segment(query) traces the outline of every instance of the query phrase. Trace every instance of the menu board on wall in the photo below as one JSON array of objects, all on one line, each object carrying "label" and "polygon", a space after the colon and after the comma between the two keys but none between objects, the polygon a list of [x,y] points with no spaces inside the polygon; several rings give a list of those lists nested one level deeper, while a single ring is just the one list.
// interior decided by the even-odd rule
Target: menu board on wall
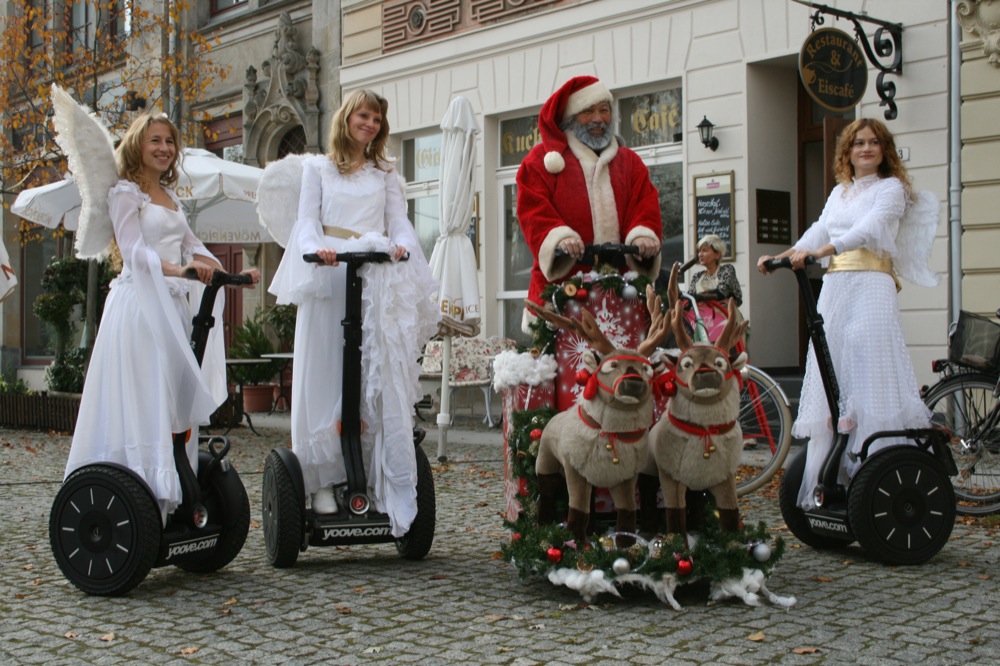
[{"label": "menu board on wall", "polygon": [[695,243],[707,235],[714,234],[719,236],[726,245],[727,251],[724,260],[735,259],[735,251],[733,239],[734,216],[733,211],[733,172],[694,176],[694,203]]}]

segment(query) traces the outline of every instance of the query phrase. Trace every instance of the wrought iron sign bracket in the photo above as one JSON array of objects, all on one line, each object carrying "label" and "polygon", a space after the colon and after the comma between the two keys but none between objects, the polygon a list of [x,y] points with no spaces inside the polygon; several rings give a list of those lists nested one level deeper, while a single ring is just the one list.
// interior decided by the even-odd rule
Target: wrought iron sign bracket
[{"label": "wrought iron sign bracket", "polygon": [[[869,61],[879,72],[876,81],[876,91],[881,101],[879,106],[888,106],[883,115],[887,121],[897,118],[897,107],[894,100],[896,89],[895,82],[884,80],[887,74],[902,75],[902,24],[888,22],[821,4],[800,0],[792,0],[798,3],[817,10],[811,17],[811,30],[815,30],[816,26],[825,24],[824,14],[847,19],[853,23],[856,35]],[[867,22],[878,26],[871,38],[871,45],[861,22]]]}]

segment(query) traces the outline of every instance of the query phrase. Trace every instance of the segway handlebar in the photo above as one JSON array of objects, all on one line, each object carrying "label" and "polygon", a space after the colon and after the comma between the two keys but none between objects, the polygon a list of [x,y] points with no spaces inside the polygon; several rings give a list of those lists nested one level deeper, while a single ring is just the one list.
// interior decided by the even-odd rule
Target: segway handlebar
[{"label": "segway handlebar", "polygon": [[[780,268],[785,268],[792,269],[791,261],[789,257],[784,257],[782,258],[773,258],[768,260],[764,263],[764,267],[769,273]],[[812,265],[818,263],[818,260],[814,257],[811,256],[806,258],[805,263],[807,265]]]},{"label": "segway handlebar", "polygon": [[[216,287],[229,286],[239,286],[252,284],[252,276],[240,273],[227,273],[216,269],[213,273],[212,281],[210,286]],[[182,278],[195,280],[199,279],[196,269],[189,267],[183,271]]]},{"label": "segway handlebar", "polygon": [[[607,243],[601,244],[585,244],[583,256],[578,263],[595,266],[601,263],[610,263],[614,264],[620,262],[627,255],[637,255],[640,251],[638,247],[634,245]],[[557,247],[554,254],[560,257],[569,255],[567,252]]]},{"label": "segway handlebar", "polygon": [[[337,252],[337,261],[341,262],[357,264],[368,263],[384,263],[392,259],[389,253],[383,252]],[[313,263],[322,264],[325,262],[315,253],[307,253],[303,255],[303,260],[308,263]],[[398,261],[406,261],[409,257],[408,251]]]}]

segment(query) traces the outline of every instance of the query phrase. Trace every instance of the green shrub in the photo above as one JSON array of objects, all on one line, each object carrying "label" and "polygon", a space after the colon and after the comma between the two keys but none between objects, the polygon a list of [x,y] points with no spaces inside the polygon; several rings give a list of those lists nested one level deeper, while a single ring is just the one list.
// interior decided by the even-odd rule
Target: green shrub
[{"label": "green shrub", "polygon": [[[265,324],[265,316],[262,310],[258,309],[254,316],[232,330],[232,340],[227,355],[231,359],[259,359],[265,354],[275,353],[274,345],[269,337]],[[237,365],[232,368],[232,375],[235,380],[247,384],[262,384],[271,380],[279,370],[279,362],[275,360],[268,363],[242,366]]]}]

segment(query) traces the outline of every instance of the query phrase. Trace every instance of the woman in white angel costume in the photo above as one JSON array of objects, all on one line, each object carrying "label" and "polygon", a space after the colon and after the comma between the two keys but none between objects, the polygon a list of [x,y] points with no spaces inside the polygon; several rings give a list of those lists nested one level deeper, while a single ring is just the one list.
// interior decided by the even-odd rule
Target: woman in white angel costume
[{"label": "woman in white angel costume", "polygon": [[[370,90],[351,92],[333,117],[327,154],[300,158],[301,179],[296,220],[288,236],[285,253],[269,290],[282,303],[298,304],[294,351],[292,422],[292,447],[302,467],[305,487],[315,513],[333,513],[340,510],[331,487],[347,481],[339,433],[343,367],[343,328],[346,268],[337,264],[337,251],[384,251],[397,261],[408,253],[408,260],[382,264],[368,263],[361,270],[363,286],[361,438],[369,492],[376,509],[388,515],[394,537],[405,535],[416,514],[416,463],[413,442],[413,405],[419,400],[419,350],[436,331],[439,315],[432,297],[438,290],[407,214],[401,183],[385,152],[389,131],[386,100]],[[280,209],[268,214],[268,191],[287,189],[290,184],[271,180],[266,170],[259,198],[261,217],[265,221],[287,215],[278,201],[270,205]],[[327,265],[309,264],[302,259],[304,253],[317,253]]]},{"label": "woman in white angel costume", "polygon": [[[97,209],[94,215],[81,215],[76,252],[83,257],[100,255],[111,241],[116,242],[124,264],[120,275],[112,282],[89,366],[65,476],[84,465],[117,462],[141,476],[156,497],[164,520],[183,498],[173,458],[173,433],[192,432],[187,447],[193,470],[197,471],[197,429],[227,397],[221,326],[213,329],[203,365],[198,366],[190,344],[192,316],[197,312],[203,287],[198,282],[180,277],[188,267],[196,270],[199,281],[208,284],[220,264],[192,232],[171,185],[177,180],[180,133],[164,114],[143,114],[132,123],[117,151],[117,170],[107,130],[60,89],[53,90],[56,128],[84,200],[84,208]],[[222,293],[215,302],[216,321],[221,321]],[[260,274],[252,268],[246,272],[258,283]]]},{"label": "woman in white angel costume", "polygon": [[[839,431],[849,433],[848,451],[857,453],[868,435],[881,430],[928,427],[931,414],[921,399],[900,323],[896,274],[920,286],[935,286],[939,278],[926,267],[938,221],[938,201],[929,193],[915,194],[895,148],[893,136],[882,122],[862,117],[843,129],[834,166],[838,182],[818,219],[791,248],[776,256],[790,258],[794,268],[801,268],[809,255],[829,264],[817,305],[825,323],[825,330],[840,389]],[[822,464],[833,442],[830,415],[811,342],[798,414],[792,430],[794,436],[811,440],[797,504],[804,509],[814,508],[813,494]],[[845,455],[839,471],[839,481],[846,484],[860,464]],[[871,452],[907,441],[900,439],[882,438],[872,446]],[[763,264],[770,256],[761,256],[757,268],[766,274]]]}]

